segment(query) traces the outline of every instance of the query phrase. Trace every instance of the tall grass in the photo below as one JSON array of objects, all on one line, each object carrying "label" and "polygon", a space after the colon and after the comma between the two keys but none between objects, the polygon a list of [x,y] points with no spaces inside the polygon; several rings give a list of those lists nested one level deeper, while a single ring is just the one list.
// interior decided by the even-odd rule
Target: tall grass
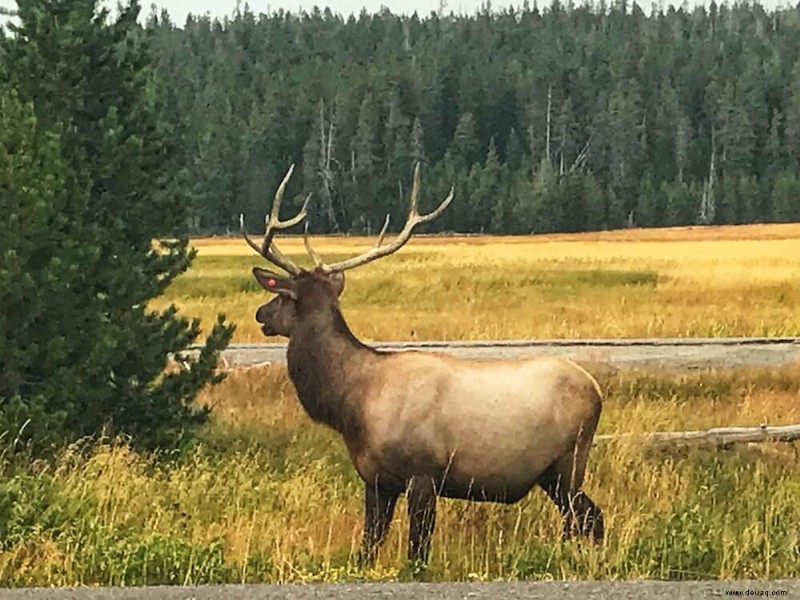
[{"label": "tall grass", "polygon": [[[508,238],[415,238],[398,254],[348,273],[341,305],[355,333],[366,340],[392,340],[609,337],[798,335],[800,331],[800,285],[800,225],[764,226],[632,231]],[[238,324],[234,341],[253,342],[265,340],[252,316],[259,304],[270,298],[254,282],[249,269],[264,262],[240,239],[194,241],[200,253],[192,269],[175,281],[155,306],[174,304],[210,325],[219,311]],[[374,240],[359,238],[320,238],[313,243],[327,261],[341,259],[366,249]],[[279,239],[281,250],[300,264],[309,265],[300,238]]]},{"label": "tall grass", "polygon": [[[214,420],[202,443],[188,455],[165,464],[133,451],[121,439],[67,449],[53,463],[25,463],[4,454],[0,466],[0,585],[175,584],[266,581],[283,582],[408,578],[415,575],[404,562],[407,520],[402,501],[377,567],[367,572],[359,570],[353,563],[361,528],[361,487],[341,441],[332,432],[311,423],[298,404],[282,365],[234,372],[224,384],[205,393],[201,401],[215,405]],[[800,577],[800,479],[795,446],[786,445],[769,454],[747,447],[717,452],[693,450],[676,453],[646,451],[628,441],[600,444],[591,455],[585,489],[606,512],[607,540],[603,546],[558,540],[561,525],[555,508],[538,489],[514,507],[441,500],[430,568],[423,576],[432,580],[489,580],[515,578],[571,579]],[[600,433],[661,430],[760,423],[777,424],[800,422],[800,366],[771,369],[674,375],[596,370],[607,395]]]}]

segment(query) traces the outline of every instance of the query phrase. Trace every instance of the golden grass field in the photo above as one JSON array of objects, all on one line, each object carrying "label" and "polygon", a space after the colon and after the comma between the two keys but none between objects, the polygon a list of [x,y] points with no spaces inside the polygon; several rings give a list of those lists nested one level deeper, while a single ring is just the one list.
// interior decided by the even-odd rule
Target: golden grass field
[{"label": "golden grass field", "polygon": [[[339,438],[304,415],[282,364],[232,371],[221,385],[205,391],[198,401],[213,405],[212,421],[190,456],[165,465],[114,440],[63,453],[55,464],[36,463],[20,469],[0,455],[0,585],[179,584],[233,582],[290,582],[421,578],[433,580],[700,578],[800,578],[800,443],[721,450],[647,451],[629,441],[600,443],[590,456],[585,490],[605,510],[607,538],[603,547],[559,541],[560,523],[556,509],[539,489],[514,507],[441,500],[429,570],[419,573],[405,564],[405,504],[402,500],[376,569],[364,573],[353,564],[361,530],[361,485]],[[343,297],[343,310],[355,333],[365,339],[462,339],[545,337],[741,335],[797,334],[800,326],[800,225],[613,232],[587,235],[513,238],[419,238],[396,255],[352,273]],[[622,433],[726,426],[800,423],[800,366],[680,375],[639,371],[615,371],[589,364],[606,395],[598,433]],[[187,315],[201,315],[206,323],[223,311],[238,324],[237,341],[261,340],[251,315],[267,296],[256,289],[248,268],[264,263],[240,240],[196,240],[200,257],[158,303],[176,302]],[[316,249],[328,258],[365,248],[369,239],[314,239]],[[286,239],[280,249],[300,257],[301,239]]]},{"label": "golden grass field", "polygon": [[[798,335],[800,327],[800,224],[640,230],[527,237],[417,237],[396,254],[347,273],[347,285],[342,296],[343,312],[355,334],[365,340],[449,340],[527,338],[746,336]],[[199,254],[192,268],[177,280],[154,306],[161,307],[174,301],[184,313],[200,317],[210,325],[220,311],[237,324],[234,342],[276,341],[264,339],[253,318],[257,306],[270,298],[254,283],[249,269],[267,263],[250,249],[241,238],[193,240]],[[333,261],[361,252],[375,242],[371,238],[311,238],[315,248],[325,259]],[[277,239],[281,250],[302,265],[310,264],[299,236]]]}]

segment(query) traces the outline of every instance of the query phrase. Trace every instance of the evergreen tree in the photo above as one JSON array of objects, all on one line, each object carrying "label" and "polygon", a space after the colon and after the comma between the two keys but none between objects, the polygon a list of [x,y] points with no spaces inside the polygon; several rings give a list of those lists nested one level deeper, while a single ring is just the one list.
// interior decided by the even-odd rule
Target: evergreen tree
[{"label": "evergreen tree", "polygon": [[519,169],[523,165],[524,157],[524,152],[521,140],[516,130],[512,127],[509,133],[506,145],[506,163],[510,169],[515,170]]},{"label": "evergreen tree", "polygon": [[800,57],[796,57],[794,67],[792,71],[791,82],[789,89],[786,112],[786,132],[785,136],[788,153],[793,166],[796,168],[800,165]]},{"label": "evergreen tree", "polygon": [[[61,159],[58,135],[40,130],[30,106],[19,101],[14,93],[0,93],[0,210],[7,220],[0,232],[0,326],[4,342],[0,347],[1,376],[0,381],[0,431],[35,433],[37,445],[45,442],[44,436],[49,428],[61,429],[66,415],[46,396],[60,393],[48,380],[55,366],[62,366],[69,350],[64,334],[54,335],[56,327],[45,328],[47,323],[59,323],[69,316],[70,302],[60,302],[73,286],[80,283],[79,269],[60,269],[67,239],[63,232],[68,225],[67,198],[64,187],[65,174]],[[75,381],[72,385],[77,389],[81,382]],[[64,331],[74,331],[74,327],[65,327]]]},{"label": "evergreen tree", "polygon": [[519,220],[521,233],[545,233],[557,231],[563,219],[563,207],[560,203],[558,191],[558,174],[552,166],[545,158],[541,162],[528,184],[528,188],[518,196],[514,214],[515,220]]},{"label": "evergreen tree", "polygon": [[351,163],[353,178],[352,194],[349,204],[351,211],[351,229],[369,234],[377,225],[378,231],[384,218],[370,200],[379,196],[380,183],[379,174],[381,170],[379,164],[379,114],[371,93],[367,93],[362,101],[356,131],[352,141]]},{"label": "evergreen tree", "polygon": [[383,147],[385,151],[387,173],[394,178],[405,175],[411,166],[409,159],[410,152],[408,134],[409,123],[407,118],[403,113],[398,93],[393,93],[390,97],[384,134]]},{"label": "evergreen tree", "polygon": [[800,179],[795,173],[786,171],[780,174],[776,179],[772,193],[773,217],[777,222],[787,222],[800,221]]},{"label": "evergreen tree", "polygon": [[[0,409],[7,428],[31,419],[25,432],[40,444],[100,433],[102,428],[132,435],[135,443],[144,447],[175,447],[189,438],[192,428],[206,419],[207,410],[192,403],[204,385],[221,380],[215,371],[218,354],[227,344],[233,331],[220,317],[195,360],[182,355],[200,334],[200,322],[178,316],[175,306],[158,313],[147,305],[188,267],[195,253],[187,247],[188,204],[175,175],[176,147],[181,141],[163,116],[159,90],[154,87],[148,48],[135,21],[140,9],[134,0],[114,20],[92,0],[19,0],[19,23],[1,43],[9,84],[18,92],[20,106],[1,111],[5,120],[19,115],[19,131],[8,130],[9,121],[3,123],[4,186],[2,212],[20,224],[15,232],[6,232],[0,250],[2,275],[22,279],[24,285],[3,286],[4,308]],[[170,354],[181,359],[167,371]]]},{"label": "evergreen tree", "polygon": [[696,213],[696,208],[699,203],[700,192],[693,191],[686,183],[679,181],[675,182],[664,182],[661,186],[661,191],[663,195],[665,204],[663,225],[670,226],[687,226],[695,223]]},{"label": "evergreen tree", "polygon": [[472,113],[466,112],[460,118],[454,133],[452,142],[449,149],[454,166],[467,169],[477,162],[478,143],[475,125],[475,119]]},{"label": "evergreen tree", "polygon": [[424,133],[421,122],[419,118],[415,118],[413,123],[411,135],[411,158],[414,163],[419,162],[425,162],[426,158],[424,140]]}]

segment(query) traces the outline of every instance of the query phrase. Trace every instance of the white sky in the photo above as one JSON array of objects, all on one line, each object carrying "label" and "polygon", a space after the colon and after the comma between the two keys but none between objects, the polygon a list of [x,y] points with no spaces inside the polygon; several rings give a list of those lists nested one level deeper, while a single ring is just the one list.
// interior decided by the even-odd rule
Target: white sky
[{"label": "white sky", "polygon": [[[248,0],[249,9],[255,14],[272,12],[281,8],[293,12],[303,10],[310,11],[316,4],[322,11],[327,5],[332,12],[347,16],[351,14],[358,15],[364,7],[368,13],[377,13],[384,5],[395,14],[412,14],[415,10],[422,18],[439,9],[439,0]],[[207,12],[213,16],[231,15],[236,8],[236,0],[159,0],[147,3],[143,0],[143,8],[148,8],[152,2],[160,7],[166,7],[175,23],[182,25],[188,12],[195,14],[203,14]],[[473,14],[481,5],[484,0],[443,0],[446,12]],[[522,0],[516,2],[497,0],[491,3],[492,8],[499,8],[512,4],[521,6]],[[241,8],[245,7],[245,0],[241,0]]]},{"label": "white sky", "polygon": [[[382,6],[386,6],[395,14],[411,14],[416,10],[421,18],[439,9],[439,0],[248,0],[249,9],[255,14],[272,12],[279,9],[295,12],[302,10],[310,11],[316,3],[322,10],[326,5],[335,13],[344,15],[357,14],[364,8],[370,13],[378,12]],[[149,13],[151,4],[167,8],[173,22],[182,27],[189,12],[196,15],[208,14],[212,17],[221,17],[232,14],[235,10],[237,0],[156,0],[152,2],[148,0],[141,0],[144,15]],[[485,0],[442,0],[447,14],[451,11],[457,14],[474,14],[481,6]],[[491,0],[492,9],[500,9],[510,5],[521,6],[523,0]],[[793,5],[784,0],[761,0],[761,4],[768,10],[782,6]],[[646,14],[650,12],[652,0],[638,0],[639,5]],[[711,0],[687,0],[688,7],[699,4],[708,4]],[[550,5],[550,0],[539,0],[538,5],[542,8]],[[684,0],[671,0],[674,5],[681,5]],[[669,0],[662,0],[665,7],[670,4]],[[242,9],[246,0],[240,0]],[[580,4],[582,0],[575,0],[575,4]],[[534,5],[534,0],[529,0],[530,5]],[[1,4],[11,0],[0,0]],[[629,6],[634,1],[629,0]],[[717,0],[718,4],[725,3]]]},{"label": "white sky", "polygon": [[[415,10],[422,19],[440,8],[439,0],[248,0],[249,9],[255,14],[272,12],[282,8],[295,13],[301,10],[310,11],[316,3],[321,9],[327,6],[334,12],[342,15],[357,14],[364,8],[370,13],[375,13],[384,5],[395,14],[412,14]],[[152,3],[159,8],[166,7],[173,22],[180,26],[184,24],[188,14],[202,15],[208,13],[213,19],[232,15],[235,10],[237,0],[140,0],[142,5],[142,18],[148,16]],[[441,0],[444,5],[446,14],[452,11],[457,14],[474,14],[485,0]],[[794,5],[795,0],[761,0],[761,4],[768,10],[781,7]],[[492,0],[491,5],[493,9],[499,9],[510,5],[521,6],[523,0]],[[649,0],[638,0],[640,6],[645,13],[649,13],[653,2]],[[0,0],[0,6],[12,10],[16,5],[15,0]],[[707,5],[711,0],[686,0],[688,6],[692,7],[702,3]],[[542,8],[550,5],[550,0],[539,0],[538,5]],[[666,6],[670,5],[670,0],[656,0],[656,4],[662,3]],[[105,0],[111,6],[116,6],[118,0]],[[679,5],[685,0],[672,0],[672,4]],[[243,9],[246,0],[240,0]],[[0,15],[0,23],[4,22],[4,17]],[[583,0],[574,0],[577,5]],[[534,0],[529,0],[530,4],[534,5]],[[718,0],[718,5],[726,2]],[[611,4],[611,0],[607,0],[607,4]],[[633,0],[628,0],[631,5]]]}]

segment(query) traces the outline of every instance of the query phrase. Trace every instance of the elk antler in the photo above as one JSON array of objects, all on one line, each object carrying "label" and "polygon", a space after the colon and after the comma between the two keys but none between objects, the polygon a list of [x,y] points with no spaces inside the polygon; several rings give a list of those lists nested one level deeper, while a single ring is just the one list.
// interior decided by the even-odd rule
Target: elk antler
[{"label": "elk antler", "polygon": [[319,269],[328,274],[340,272],[364,265],[377,259],[391,254],[397,251],[409,241],[413,228],[419,224],[431,221],[439,216],[447,207],[453,198],[454,194],[454,187],[450,190],[449,194],[435,210],[425,215],[419,215],[417,208],[417,200],[419,188],[419,180],[420,166],[418,162],[415,167],[412,188],[410,196],[410,205],[408,217],[405,225],[394,242],[386,246],[381,246],[389,224],[389,217],[388,213],[376,244],[367,252],[347,260],[331,264],[325,264],[311,247],[307,237],[307,227],[304,241],[307,251],[311,256]]},{"label": "elk antler", "polygon": [[307,196],[301,209],[295,217],[285,221],[279,221],[279,211],[284,192],[294,168],[294,164],[292,164],[278,188],[274,197],[272,208],[265,221],[265,233],[261,247],[247,235],[244,226],[244,217],[240,213],[240,226],[246,242],[258,253],[273,264],[281,268],[291,275],[298,275],[302,270],[279,251],[273,241],[276,231],[289,228],[301,222],[307,216],[307,209],[311,194]]}]

